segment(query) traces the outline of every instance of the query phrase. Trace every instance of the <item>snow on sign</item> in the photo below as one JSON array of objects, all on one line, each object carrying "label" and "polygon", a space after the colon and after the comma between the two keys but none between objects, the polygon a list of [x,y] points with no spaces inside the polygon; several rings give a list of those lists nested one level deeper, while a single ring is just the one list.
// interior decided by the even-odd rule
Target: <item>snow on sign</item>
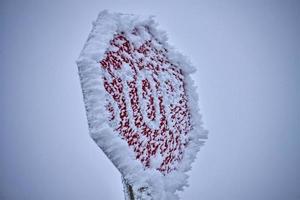
[{"label": "snow on sign", "polygon": [[197,97],[193,83],[189,76],[195,70],[183,55],[178,53],[166,43],[166,34],[158,29],[152,18],[145,18],[133,15],[118,14],[102,11],[93,25],[92,30],[77,62],[84,98],[91,137],[104,152],[122,174],[125,186],[130,186],[129,190],[125,188],[127,199],[178,199],[175,191],[180,190],[187,184],[187,176],[185,172],[189,170],[197,152],[206,137],[206,133],[201,126],[201,118],[198,112]]}]

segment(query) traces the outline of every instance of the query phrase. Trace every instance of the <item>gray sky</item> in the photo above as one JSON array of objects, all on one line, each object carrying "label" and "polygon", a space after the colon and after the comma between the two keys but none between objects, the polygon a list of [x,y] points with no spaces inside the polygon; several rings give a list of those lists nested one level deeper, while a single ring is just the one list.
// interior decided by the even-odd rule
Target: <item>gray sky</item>
[{"label": "gray sky", "polygon": [[104,9],[127,13],[156,15],[161,28],[168,32],[170,42],[191,59],[198,69],[198,73],[194,76],[200,97],[200,104],[205,128],[209,130],[209,138],[206,145],[201,150],[190,174],[190,185],[181,196],[183,200],[283,200],[296,200],[300,199],[300,61],[300,2],[286,0],[278,1],[216,1],[212,0],[202,1],[160,1],[125,0],[90,1],[13,1],[0,1],[0,57],[1,61],[0,86],[1,97],[0,134],[0,200],[59,200],[63,199],[82,200],[114,200],[123,199],[122,187],[119,173],[89,136],[79,79],[75,62],[91,29],[91,22],[96,19],[98,12]]}]

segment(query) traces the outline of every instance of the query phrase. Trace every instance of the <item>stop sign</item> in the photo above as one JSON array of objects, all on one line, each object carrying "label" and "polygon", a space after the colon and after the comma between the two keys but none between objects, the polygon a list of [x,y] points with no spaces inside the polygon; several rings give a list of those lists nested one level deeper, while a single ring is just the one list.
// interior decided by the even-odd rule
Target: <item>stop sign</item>
[{"label": "stop sign", "polygon": [[146,188],[149,199],[177,199],[175,192],[186,185],[187,179],[185,172],[189,170],[196,153],[206,137],[206,133],[201,126],[201,118],[198,113],[197,96],[192,82],[189,75],[194,69],[184,56],[176,52],[166,42],[165,33],[158,30],[152,18],[142,18],[134,15],[114,14],[103,10],[99,15],[77,62],[79,71],[91,136],[122,174],[126,182],[130,183],[136,192]]}]

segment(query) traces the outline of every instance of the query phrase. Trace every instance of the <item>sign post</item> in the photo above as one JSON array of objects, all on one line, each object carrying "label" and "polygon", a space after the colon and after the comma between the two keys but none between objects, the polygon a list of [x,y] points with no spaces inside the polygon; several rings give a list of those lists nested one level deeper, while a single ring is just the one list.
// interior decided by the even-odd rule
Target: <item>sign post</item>
[{"label": "sign post", "polygon": [[122,176],[126,200],[169,199],[178,199],[176,191],[181,190],[188,183],[186,174],[200,147],[206,138],[207,132],[201,127],[201,117],[198,112],[197,97],[194,86],[189,74],[195,71],[187,59],[167,44],[166,34],[158,29],[152,18],[145,18],[132,15],[116,14],[103,11],[99,15],[77,62],[79,71],[91,137],[119,170]]}]

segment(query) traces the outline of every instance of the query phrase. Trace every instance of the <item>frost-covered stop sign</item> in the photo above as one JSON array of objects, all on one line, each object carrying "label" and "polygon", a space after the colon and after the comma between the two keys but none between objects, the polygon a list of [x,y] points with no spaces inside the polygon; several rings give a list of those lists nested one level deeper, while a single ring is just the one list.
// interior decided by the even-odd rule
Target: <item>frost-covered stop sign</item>
[{"label": "frost-covered stop sign", "polygon": [[180,190],[187,184],[187,176],[185,172],[189,170],[196,153],[206,137],[206,132],[202,129],[200,116],[198,112],[197,98],[193,84],[189,76],[194,70],[189,62],[166,43],[167,39],[165,33],[158,30],[152,18],[142,18],[134,15],[114,14],[103,11],[99,15],[77,62],[80,76],[91,136],[122,174],[125,184],[129,185],[132,194],[128,194],[126,198],[145,199],[177,199],[176,190]]}]

